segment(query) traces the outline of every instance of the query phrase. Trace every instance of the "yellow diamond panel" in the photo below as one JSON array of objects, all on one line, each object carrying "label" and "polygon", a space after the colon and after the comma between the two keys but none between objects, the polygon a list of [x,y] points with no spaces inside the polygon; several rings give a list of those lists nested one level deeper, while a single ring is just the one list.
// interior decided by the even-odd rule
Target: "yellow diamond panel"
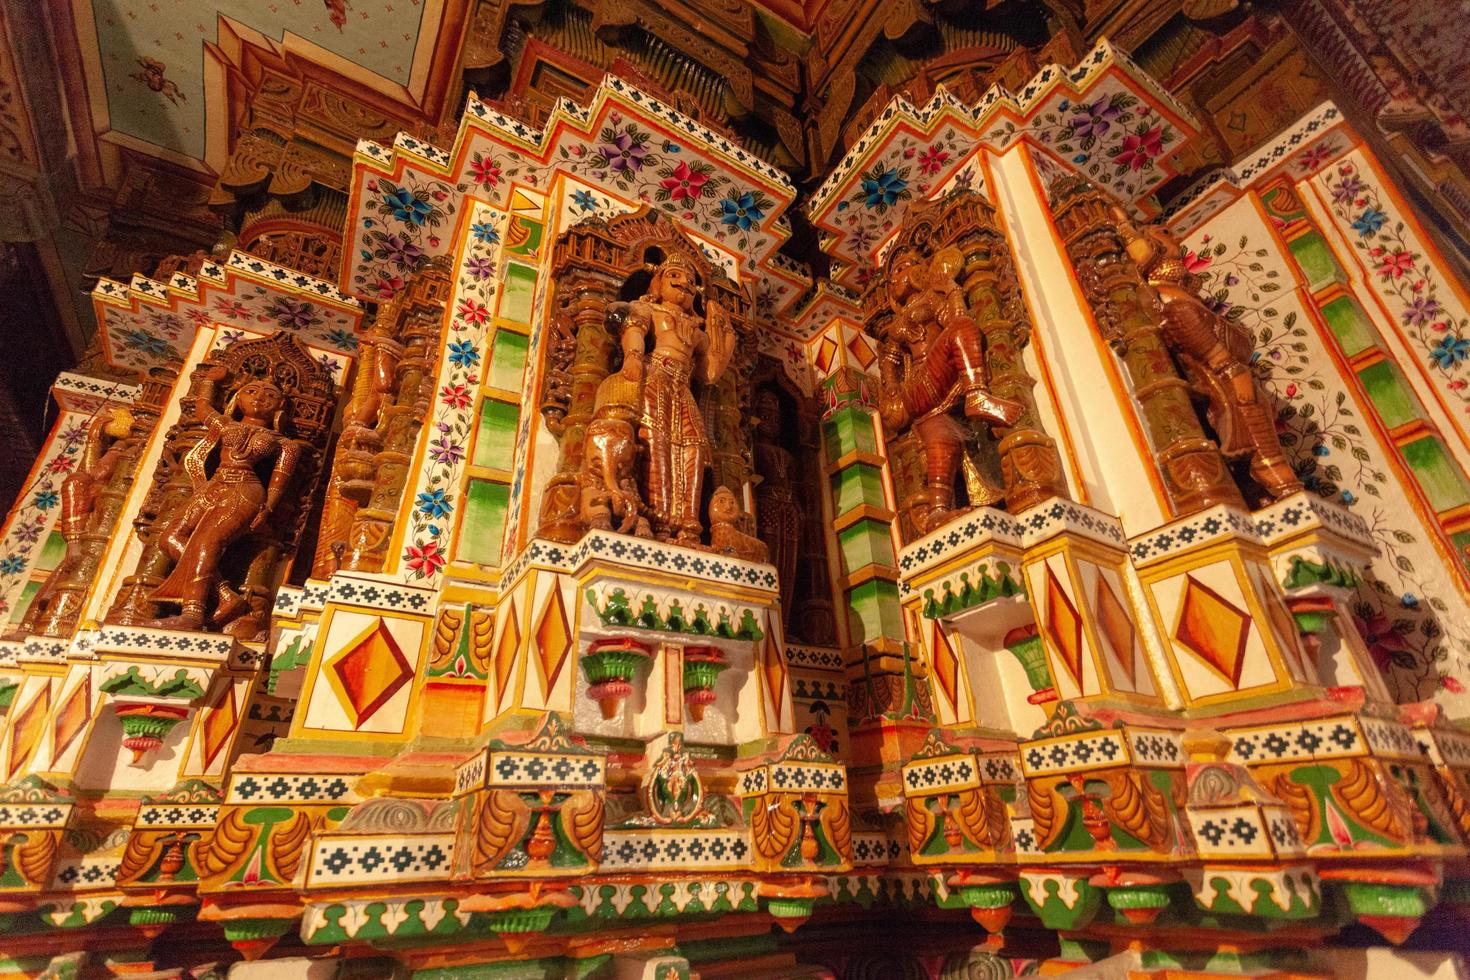
[{"label": "yellow diamond panel", "polygon": [[1187,575],[1175,639],[1233,687],[1238,687],[1250,625],[1250,616],[1191,575]]},{"label": "yellow diamond panel", "polygon": [[325,672],[332,687],[355,726],[360,726],[387,703],[412,677],[412,669],[381,616],[374,624],[349,643],[329,661]]},{"label": "yellow diamond panel", "polygon": [[549,698],[572,646],[572,636],[560,595],[560,590],[553,587],[534,633],[537,655],[541,664],[546,685],[546,693]]},{"label": "yellow diamond panel", "polygon": [[1082,666],[1083,658],[1082,621],[1075,607],[1057,578],[1052,568],[1048,566],[1045,594],[1046,614],[1046,631],[1058,652],[1061,661],[1078,687],[1082,687]]}]

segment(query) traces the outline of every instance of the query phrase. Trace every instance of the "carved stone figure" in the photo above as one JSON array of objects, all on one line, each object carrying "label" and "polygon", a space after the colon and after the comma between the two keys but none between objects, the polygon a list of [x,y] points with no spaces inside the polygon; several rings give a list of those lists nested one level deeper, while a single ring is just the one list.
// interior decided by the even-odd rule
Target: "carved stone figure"
[{"label": "carved stone figure", "polygon": [[[213,407],[214,387],[229,374],[226,368],[219,364],[205,370],[194,400],[195,417],[205,425],[207,435],[187,453],[184,462],[196,492],[181,509],[172,514],[162,528],[161,547],[176,562],[171,573],[149,597],[155,602],[179,604],[179,614],[157,619],[152,625],[197,630],[208,622],[222,626],[244,610],[245,597],[221,581],[219,571],[226,548],[244,534],[262,528],[290,482],[301,453],[301,446],[279,430],[286,396],[272,380],[253,379],[239,388],[222,414]],[[205,477],[205,461],[217,445],[220,460],[212,475]],[[273,460],[269,484],[263,485],[255,468]],[[216,599],[212,614],[207,608],[210,598]]]},{"label": "carved stone figure", "polygon": [[537,537],[572,544],[591,528],[614,530],[705,549],[703,519],[710,486],[727,485],[742,494],[753,480],[747,403],[755,344],[737,344],[736,337],[746,338],[750,296],[716,268],[664,215],[648,207],[608,219],[586,218],[565,231],[555,242],[551,261],[554,278],[537,400],[548,433],[558,441],[556,468],[539,491]]},{"label": "carved stone figure", "polygon": [[212,353],[194,372],[182,400],[180,418],[166,434],[153,485],[135,522],[143,547],[133,571],[124,582],[107,616],[108,622],[185,629],[215,629],[250,640],[264,632],[283,556],[293,556],[307,517],[300,503],[312,488],[330,428],[334,397],[329,370],[287,333],[241,341]]},{"label": "carved stone figure", "polygon": [[112,527],[121,508],[151,422],[157,413],[135,413],[130,406],[110,405],[91,419],[75,470],[62,483],[56,529],[66,543],[64,556],[33,599],[18,632],[61,635],[76,619],[93,573],[99,564]]},{"label": "carved stone figure", "polygon": [[722,485],[713,492],[708,509],[710,526],[711,548],[714,552],[751,561],[764,562],[768,559],[767,546],[747,529],[751,523],[750,516],[741,507],[734,492]]},{"label": "carved stone figure", "polygon": [[593,420],[588,423],[584,439],[580,508],[581,518],[589,528],[648,534],[647,519],[642,517],[642,502],[636,478],[636,464],[638,456],[637,425],[641,415],[642,385],[624,370],[609,375],[597,388]]},{"label": "carved stone figure", "polygon": [[1156,295],[1165,341],[1195,392],[1206,400],[1206,417],[1217,436],[1223,456],[1231,462],[1246,460],[1250,475],[1273,500],[1301,491],[1302,486],[1285,457],[1275,432],[1275,412],[1255,380],[1250,364],[1254,341],[1248,329],[1213,312],[1201,299],[1184,264],[1182,243],[1157,226],[1136,227],[1119,208],[1113,211],[1130,257],[1137,263]]},{"label": "carved stone figure", "polygon": [[1013,424],[1025,410],[1023,404],[990,393],[982,335],[968,311],[956,278],[963,264],[959,249],[943,247],[927,258],[916,246],[900,245],[888,259],[885,292],[893,315],[887,319],[880,369],[880,415],[887,429],[896,433],[909,428],[918,435],[923,459],[924,484],[911,509],[913,523],[920,534],[934,530],[955,516],[954,485],[969,432],[952,410],[962,406],[964,417],[1003,427]]},{"label": "carved stone figure", "polygon": [[[733,352],[734,334],[722,310],[712,301],[702,321],[695,311],[695,299],[699,291],[698,270],[681,253],[673,252],[655,269],[648,293],[628,304],[620,344],[624,355],[623,375],[642,384],[643,415],[639,429],[639,441],[646,447],[645,488],[651,526],[655,537],[687,546],[698,546],[701,534],[699,514],[705,472],[710,463],[710,447],[702,413],[690,386],[694,378],[711,385],[723,374]],[[644,348],[651,335],[653,348],[650,356]]]}]

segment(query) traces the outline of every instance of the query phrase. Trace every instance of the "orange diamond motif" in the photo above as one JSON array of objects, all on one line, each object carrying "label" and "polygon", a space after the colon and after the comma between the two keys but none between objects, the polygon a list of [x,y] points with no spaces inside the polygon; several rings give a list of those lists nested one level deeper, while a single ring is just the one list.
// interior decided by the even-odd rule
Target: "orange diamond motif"
[{"label": "orange diamond motif", "polygon": [[778,641],[773,637],[767,636],[763,671],[773,706],[778,716],[783,712],[787,669],[784,653]]},{"label": "orange diamond motif", "polygon": [[537,654],[541,664],[546,685],[546,692],[549,697],[572,646],[572,636],[560,596],[560,589],[553,588],[534,633]]},{"label": "orange diamond motif", "polygon": [[1186,585],[1174,638],[1234,688],[1238,687],[1251,620],[1250,616],[1191,575],[1186,575]]},{"label": "orange diamond motif", "polygon": [[11,746],[7,776],[7,780],[14,777],[30,760],[39,744],[50,702],[50,684],[48,680],[27,705],[16,714],[12,725]]},{"label": "orange diamond motif", "polygon": [[232,685],[226,685],[223,690],[219,699],[208,711],[202,723],[202,766],[208,768],[228,742],[230,736],[236,727],[238,716]]},{"label": "orange diamond motif", "polygon": [[959,660],[942,626],[935,621],[932,634],[933,664],[935,679],[951,705],[957,705]]},{"label": "orange diamond motif", "polygon": [[1131,685],[1136,685],[1134,646],[1134,628],[1127,610],[1119,600],[1105,577],[1098,574],[1095,604],[1099,629],[1111,645],[1123,673]]},{"label": "orange diamond motif", "polygon": [[825,337],[819,342],[815,356],[815,363],[824,374],[830,372],[838,351],[838,345],[829,337]]},{"label": "orange diamond motif", "polygon": [[89,676],[84,676],[57,711],[53,729],[53,759],[59,759],[85,727],[90,714],[91,701]]},{"label": "orange diamond motif", "polygon": [[375,623],[352,641],[328,663],[328,676],[344,708],[352,719],[355,727],[359,727],[390,700],[413,677],[413,670],[382,617],[378,617]]},{"label": "orange diamond motif", "polygon": [[871,344],[862,333],[857,333],[849,340],[847,347],[854,359],[864,370],[868,369],[876,359],[877,355]]},{"label": "orange diamond motif", "polygon": [[503,696],[512,673],[519,644],[520,636],[517,612],[513,600],[507,608],[506,621],[494,653],[494,668],[496,683],[495,695],[497,699]]},{"label": "orange diamond motif", "polygon": [[1056,577],[1052,568],[1048,564],[1045,594],[1046,616],[1046,631],[1074,682],[1080,687],[1083,657],[1082,620],[1071,600]]}]

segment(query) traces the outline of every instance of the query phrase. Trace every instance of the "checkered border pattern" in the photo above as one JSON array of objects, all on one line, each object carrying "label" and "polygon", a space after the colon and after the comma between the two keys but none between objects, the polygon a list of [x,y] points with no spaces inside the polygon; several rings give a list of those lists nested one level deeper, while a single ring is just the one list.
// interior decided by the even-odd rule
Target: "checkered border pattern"
[{"label": "checkered border pattern", "polygon": [[1344,758],[1369,755],[1369,747],[1358,727],[1358,720],[1351,716],[1336,716],[1307,722],[1225,730],[1224,734],[1233,742],[1227,761],[1248,766],[1311,759]]},{"label": "checkered border pattern", "polygon": [[510,751],[494,751],[489,753],[486,780],[487,786],[520,788],[531,787],[587,789],[602,788],[605,784],[605,756],[591,754],[545,753]]},{"label": "checkered border pattern", "polygon": [[65,656],[69,645],[67,641],[45,636],[28,635],[17,644],[16,654],[31,658],[36,658],[52,660],[60,660]]},{"label": "checkered border pattern", "polygon": [[1033,819],[1029,817],[1010,817],[1010,823],[1015,850],[1018,856],[1039,856],[1043,853],[1038,846]]},{"label": "checkered border pattern", "polygon": [[383,611],[425,613],[430,611],[436,590],[403,585],[376,579],[365,579],[338,574],[333,576],[328,585],[326,603],[357,606]]},{"label": "checkered border pattern", "polygon": [[576,545],[567,546],[539,539],[533,540],[502,576],[502,584],[513,584],[532,565],[576,575],[585,564],[595,559],[606,559],[625,565],[695,577],[707,582],[777,592],[777,576],[773,566],[716,556],[647,539],[598,531],[589,533]]},{"label": "checkered border pattern", "polygon": [[138,828],[153,829],[176,828],[211,828],[217,823],[219,806],[213,805],[162,804],[142,804],[139,809],[134,826]]},{"label": "checkered border pattern", "polygon": [[1021,781],[1022,776],[1017,753],[1013,750],[997,752],[977,753],[976,758],[981,783],[1009,785]]},{"label": "checkered border pattern", "polygon": [[681,871],[697,869],[746,868],[751,864],[753,850],[748,839],[748,831],[741,829],[713,830],[614,830],[604,832],[600,871],[635,870],[666,870]]},{"label": "checkered border pattern", "polygon": [[879,833],[853,833],[852,838],[854,866],[885,866],[900,859],[905,850],[899,842]]},{"label": "checkered border pattern", "polygon": [[899,569],[903,577],[912,576],[939,562],[946,560],[956,552],[992,542],[1020,548],[1031,547],[1063,532],[1072,532],[1120,550],[1128,546],[1121,524],[1116,518],[1071,501],[1053,499],[1014,516],[991,508],[976,508],[961,518],[904,547],[899,553]]},{"label": "checkered border pattern", "polygon": [[1137,764],[1163,768],[1183,768],[1186,760],[1182,747],[1182,733],[1168,730],[1139,728],[1127,726],[1125,730],[1130,748]]},{"label": "checkered border pattern", "polygon": [[784,761],[757,766],[740,773],[737,779],[737,793],[743,797],[757,796],[769,793],[814,792],[829,793],[845,793],[847,789],[846,768],[842,764]]},{"label": "checkered border pattern", "polygon": [[1257,857],[1268,858],[1274,855],[1270,835],[1260,811],[1252,805],[1186,811],[1200,857],[1207,860],[1221,858]]},{"label": "checkered border pattern", "polygon": [[1304,492],[1277,502],[1252,514],[1258,535],[1271,548],[1285,538],[1315,528],[1322,528],[1367,548],[1376,550],[1371,529],[1364,519],[1343,507]]},{"label": "checkered border pattern", "polygon": [[1376,550],[1369,527],[1360,517],[1336,505],[1301,494],[1276,503],[1251,515],[1226,505],[1219,505],[1130,539],[1129,548],[1133,561],[1138,564],[1152,563],[1179,552],[1227,537],[1237,537],[1272,548],[1291,537],[1313,529],[1322,529],[1353,542],[1369,550]]},{"label": "checkered border pattern", "polygon": [[1267,824],[1273,847],[1279,857],[1292,857],[1305,856],[1307,852],[1305,844],[1301,838],[1297,824],[1290,810],[1283,806],[1262,806],[1261,811]]},{"label": "checkered border pattern", "polygon": [[844,660],[840,650],[830,648],[795,645],[786,645],[785,650],[789,665],[795,668],[803,668],[830,671],[840,671],[844,669]]},{"label": "checkered border pattern", "polygon": [[96,630],[86,631],[78,635],[73,645],[81,653],[165,654],[222,661],[228,658],[235,644],[233,637],[207,633],[139,627],[122,627],[105,625]]},{"label": "checkered border pattern", "polygon": [[1417,729],[1416,734],[1421,748],[1435,764],[1447,766],[1454,769],[1470,768],[1470,735],[1442,729]]},{"label": "checkered border pattern", "polygon": [[1029,777],[1044,774],[1056,774],[1079,770],[1096,770],[1128,765],[1133,761],[1122,731],[1111,729],[1079,733],[1022,743],[1018,746],[1023,773]]},{"label": "checkered border pattern", "polygon": [[457,796],[480,789],[485,785],[485,776],[487,769],[487,751],[482,750],[456,767],[456,776],[455,795]]},{"label": "checkered border pattern", "polygon": [[1392,720],[1361,717],[1356,719],[1364,737],[1374,756],[1383,758],[1419,762],[1424,760],[1424,753],[1413,729]]},{"label": "checkered border pattern", "polygon": [[453,833],[421,836],[328,837],[314,843],[307,886],[318,886],[447,878],[453,866],[455,837]]},{"label": "checkered border pattern", "polygon": [[1136,564],[1150,563],[1184,550],[1227,537],[1235,537],[1261,543],[1255,524],[1250,515],[1225,505],[1219,505],[1199,513],[1194,514],[1133,538],[1129,543],[1130,555]]},{"label": "checkered border pattern", "polygon": [[767,790],[768,780],[767,767],[761,766],[744,772],[738,777],[737,790],[739,795],[743,797],[763,794]]},{"label": "checkered border pattern", "polygon": [[226,797],[226,804],[260,804],[283,803],[312,804],[355,803],[360,801],[352,789],[358,777],[343,775],[309,775],[253,773],[237,773],[232,775]]},{"label": "checkered border pattern", "polygon": [[59,829],[65,827],[71,815],[73,804],[43,803],[13,803],[0,805],[0,830],[33,829]]},{"label": "checkered border pattern", "polygon": [[981,767],[973,754],[967,753],[943,756],[911,762],[902,767],[903,792],[906,797],[923,797],[956,790],[975,788],[981,785]]},{"label": "checkered border pattern", "polygon": [[121,861],[87,857],[59,860],[52,876],[51,888],[59,890],[76,890],[92,888],[112,887]]},{"label": "checkered border pattern", "polygon": [[1244,186],[1267,171],[1315,138],[1319,134],[1331,129],[1341,118],[1340,110],[1332,102],[1324,102],[1278,138],[1258,151],[1234,169],[1234,180],[1237,185]]}]

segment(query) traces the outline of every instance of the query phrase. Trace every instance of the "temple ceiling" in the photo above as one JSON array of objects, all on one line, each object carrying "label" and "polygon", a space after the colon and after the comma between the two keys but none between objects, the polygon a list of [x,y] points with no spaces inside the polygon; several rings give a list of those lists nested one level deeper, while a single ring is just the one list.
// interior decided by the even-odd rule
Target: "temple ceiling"
[{"label": "temple ceiling", "polygon": [[76,33],[92,115],[92,129],[98,136],[146,154],[189,165],[203,163],[218,171],[231,147],[230,87],[240,84],[254,57],[297,60],[331,72],[394,101],[412,103],[423,94],[436,32],[446,14],[446,0],[240,0],[208,5],[190,0],[92,0],[75,4]]}]

